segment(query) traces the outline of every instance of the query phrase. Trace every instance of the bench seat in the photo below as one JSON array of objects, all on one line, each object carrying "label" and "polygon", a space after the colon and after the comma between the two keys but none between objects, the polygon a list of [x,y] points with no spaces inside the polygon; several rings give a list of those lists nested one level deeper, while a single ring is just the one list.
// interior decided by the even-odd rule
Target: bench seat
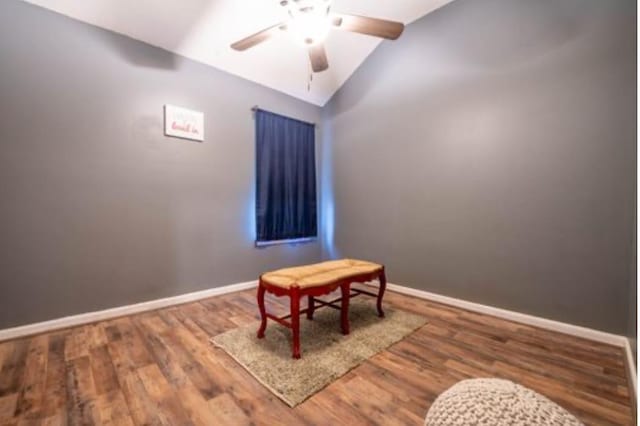
[{"label": "bench seat", "polygon": [[287,289],[296,283],[299,288],[305,288],[322,286],[346,279],[355,276],[371,273],[382,270],[383,266],[375,263],[365,261],[350,259],[342,259],[301,266],[281,269],[263,274],[261,278],[266,283],[279,287]]}]

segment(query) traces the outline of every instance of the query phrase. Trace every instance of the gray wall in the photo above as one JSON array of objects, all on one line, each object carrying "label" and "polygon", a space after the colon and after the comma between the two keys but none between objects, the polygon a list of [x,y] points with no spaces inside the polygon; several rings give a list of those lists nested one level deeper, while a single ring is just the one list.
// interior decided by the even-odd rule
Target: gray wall
[{"label": "gray wall", "polygon": [[[385,262],[392,282],[635,337],[635,276],[632,271],[636,112],[635,93],[635,4],[629,0],[458,0],[409,26],[400,41],[381,45],[323,110],[260,86],[147,45],[14,0],[0,3],[0,328],[199,290],[254,279],[263,270],[338,256],[360,257]],[[255,104],[311,121],[323,121],[317,136],[320,155],[322,253],[320,243],[253,249],[254,145],[250,107]],[[171,103],[205,111],[207,139],[203,144],[162,137],[162,104]]]},{"label": "gray wall", "polygon": [[[254,249],[254,152],[253,123],[250,108],[253,104],[311,121],[320,121],[320,109],[263,87],[150,46],[14,0],[0,2],[0,268],[0,328],[256,279],[261,271],[283,266],[320,260],[320,243]],[[204,111],[207,140],[201,144],[162,136],[162,107],[165,102]]]},{"label": "gray wall", "polygon": [[627,333],[634,208],[636,117],[636,9],[632,0],[458,0],[411,24],[398,42],[386,42],[371,55],[327,105],[326,147],[326,191],[334,193],[334,205],[324,208],[335,228],[324,251],[324,257],[349,256],[376,260],[387,263],[391,282],[478,302],[622,334]]}]

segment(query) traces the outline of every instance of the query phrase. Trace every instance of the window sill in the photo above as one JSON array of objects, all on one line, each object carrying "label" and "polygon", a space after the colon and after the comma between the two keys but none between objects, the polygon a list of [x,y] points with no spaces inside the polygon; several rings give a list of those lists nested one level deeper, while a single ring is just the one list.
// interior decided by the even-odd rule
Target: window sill
[{"label": "window sill", "polygon": [[256,241],[255,244],[256,247],[259,248],[277,245],[291,244],[291,245],[307,243],[313,242],[317,241],[317,237],[305,237],[303,238],[287,239],[283,240],[265,241]]}]

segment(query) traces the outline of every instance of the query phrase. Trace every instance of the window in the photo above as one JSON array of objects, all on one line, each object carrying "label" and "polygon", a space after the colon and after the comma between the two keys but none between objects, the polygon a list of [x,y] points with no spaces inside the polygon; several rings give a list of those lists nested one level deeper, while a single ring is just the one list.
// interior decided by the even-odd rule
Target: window
[{"label": "window", "polygon": [[315,162],[315,130],[313,124],[257,109],[255,118],[256,128],[256,217],[257,236],[256,241],[257,246],[285,242],[303,241],[317,236],[316,189]]}]

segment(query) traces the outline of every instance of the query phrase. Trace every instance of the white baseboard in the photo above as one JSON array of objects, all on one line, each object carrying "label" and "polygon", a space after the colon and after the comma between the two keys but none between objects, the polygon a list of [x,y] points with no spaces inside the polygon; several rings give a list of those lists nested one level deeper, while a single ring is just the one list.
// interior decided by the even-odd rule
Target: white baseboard
[{"label": "white baseboard", "polygon": [[257,287],[257,281],[249,281],[185,294],[129,305],[98,311],[79,314],[42,322],[0,330],[0,342],[6,340],[18,338],[22,337],[85,324],[138,313],[195,301],[210,297],[240,291]]},{"label": "white baseboard", "polygon": [[388,283],[387,288],[392,291],[457,307],[464,309],[497,317],[549,330],[571,335],[620,347],[625,347],[626,337],[614,334],[579,326],[517,312],[494,307],[438,294],[394,284]]},{"label": "white baseboard", "polygon": [[631,378],[631,380],[633,387],[634,394],[637,400],[637,374],[634,356],[628,339],[625,339],[625,344],[624,349],[626,357],[627,364],[628,370],[628,374]]}]

